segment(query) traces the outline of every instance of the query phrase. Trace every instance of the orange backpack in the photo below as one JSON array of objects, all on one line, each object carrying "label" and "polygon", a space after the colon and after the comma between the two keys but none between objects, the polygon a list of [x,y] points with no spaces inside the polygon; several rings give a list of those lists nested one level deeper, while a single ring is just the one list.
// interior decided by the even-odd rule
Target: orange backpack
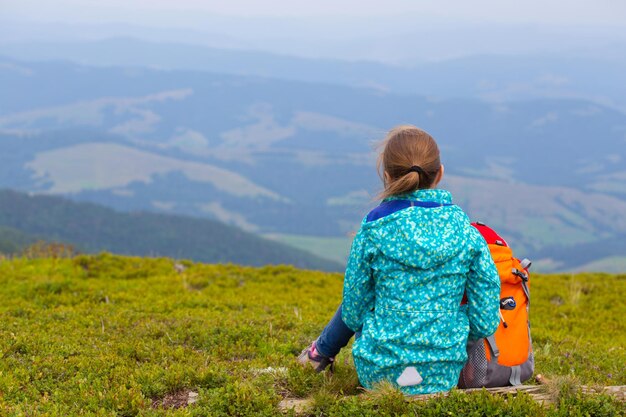
[{"label": "orange backpack", "polygon": [[458,387],[463,388],[492,387],[518,385],[531,378],[534,370],[534,361],[530,331],[529,313],[530,287],[528,269],[532,263],[527,259],[521,261],[514,257],[512,251],[505,241],[494,231],[482,223],[472,223],[486,240],[501,280],[500,307],[500,323],[494,335],[475,341],[469,341],[467,346],[468,360],[461,372]]}]

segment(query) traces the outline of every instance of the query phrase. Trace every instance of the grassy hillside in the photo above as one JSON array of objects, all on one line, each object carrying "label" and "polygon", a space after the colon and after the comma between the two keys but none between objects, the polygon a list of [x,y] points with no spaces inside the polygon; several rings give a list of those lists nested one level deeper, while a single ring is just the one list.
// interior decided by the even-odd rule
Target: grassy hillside
[{"label": "grassy hillside", "polygon": [[39,236],[47,240],[64,242],[75,245],[81,251],[96,252],[105,250],[122,254],[184,258],[207,262],[230,262],[247,265],[288,264],[306,268],[334,271],[342,269],[339,263],[317,257],[308,253],[211,220],[144,212],[122,213],[97,205],[85,203],[76,203],[63,198],[48,196],[32,196],[8,190],[0,190],[0,225],[18,230],[23,233]]},{"label": "grassy hillside", "polygon": [[3,226],[0,226],[0,254],[12,254],[19,253],[31,244],[35,243],[38,239],[31,235],[27,234],[15,229]]},{"label": "grassy hillside", "polygon": [[[284,398],[312,397],[315,401],[309,415],[505,415],[512,416],[621,415],[626,409],[605,396],[587,397],[576,394],[562,395],[556,407],[542,408],[523,395],[505,400],[480,393],[467,396],[459,394],[429,402],[408,404],[391,389],[381,394],[355,397],[360,391],[348,350],[339,355],[335,376],[318,375],[293,363],[296,355],[319,332],[340,301],[341,275],[299,270],[283,266],[256,268],[185,263],[184,272],[169,259],[130,258],[105,254],[64,259],[18,259],[0,261],[0,405],[1,415],[196,416],[278,416],[278,403]],[[583,274],[579,275],[538,275],[533,277],[532,323],[538,372],[551,377],[565,376],[586,384],[626,385],[626,330],[624,326],[626,275]],[[160,406],[174,403],[172,398],[187,398],[189,390],[198,393],[196,404],[173,411]]]}]

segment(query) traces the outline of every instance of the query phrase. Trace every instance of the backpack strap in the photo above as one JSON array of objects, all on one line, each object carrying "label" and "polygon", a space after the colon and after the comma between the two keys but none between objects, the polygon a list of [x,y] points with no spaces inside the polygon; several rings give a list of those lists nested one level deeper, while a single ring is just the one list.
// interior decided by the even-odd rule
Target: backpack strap
[{"label": "backpack strap", "polygon": [[530,292],[526,281],[522,281],[522,287],[527,298],[527,309],[529,308],[530,302]]},{"label": "backpack strap", "polygon": [[517,276],[521,279],[521,284],[524,292],[528,300],[527,307],[529,307],[530,301],[530,292],[527,284],[529,279],[527,274],[523,271],[521,271],[513,267],[512,272],[512,273]]},{"label": "backpack strap", "polygon": [[521,385],[521,366],[517,365],[511,367],[511,374],[509,379],[509,383],[513,386]]},{"label": "backpack strap", "polygon": [[491,349],[493,355],[496,359],[498,357],[500,353],[496,343],[495,337],[495,333],[485,338],[487,341]]},{"label": "backpack strap", "polygon": [[374,221],[392,214],[396,212],[410,207],[433,208],[448,206],[452,206],[455,204],[447,203],[442,203],[430,201],[408,200],[390,200],[381,203],[378,207],[374,208],[367,216],[366,222]]}]

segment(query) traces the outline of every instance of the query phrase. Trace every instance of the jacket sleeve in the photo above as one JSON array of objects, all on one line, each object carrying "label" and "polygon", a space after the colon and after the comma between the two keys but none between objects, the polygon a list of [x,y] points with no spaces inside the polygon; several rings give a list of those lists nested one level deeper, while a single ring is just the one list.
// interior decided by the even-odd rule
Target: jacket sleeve
[{"label": "jacket sleeve", "polygon": [[486,337],[495,333],[500,321],[499,301],[500,291],[500,281],[497,269],[494,263],[487,245],[481,235],[477,234],[475,238],[475,245],[477,249],[477,253],[472,262],[468,279],[466,285],[466,293],[468,301],[468,311],[470,328],[469,339],[474,340]]},{"label": "jacket sleeve", "polygon": [[361,330],[366,313],[374,308],[375,294],[374,283],[371,266],[374,249],[371,245],[363,232],[362,226],[353,241],[348,261],[344,279],[342,310],[342,319],[349,328],[356,332]]}]

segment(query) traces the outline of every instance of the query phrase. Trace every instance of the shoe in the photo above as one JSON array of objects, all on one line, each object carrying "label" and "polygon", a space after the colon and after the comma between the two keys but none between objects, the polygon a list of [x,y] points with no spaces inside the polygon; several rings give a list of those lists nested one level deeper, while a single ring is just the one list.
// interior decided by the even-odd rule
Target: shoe
[{"label": "shoe", "polygon": [[297,359],[298,362],[304,366],[311,366],[317,373],[324,371],[327,367],[332,373],[334,370],[334,357],[327,357],[319,353],[316,348],[315,341],[301,352]]}]

